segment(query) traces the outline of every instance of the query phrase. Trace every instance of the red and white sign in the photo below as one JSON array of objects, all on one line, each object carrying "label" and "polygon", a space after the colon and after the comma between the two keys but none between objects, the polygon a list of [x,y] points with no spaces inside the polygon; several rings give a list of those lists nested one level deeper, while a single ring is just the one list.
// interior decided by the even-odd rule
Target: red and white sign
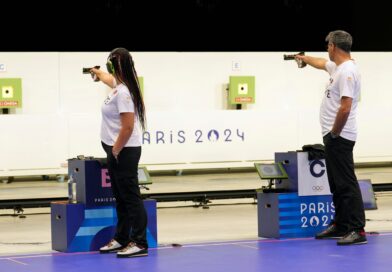
[{"label": "red and white sign", "polygon": [[11,106],[18,106],[18,101],[0,101],[0,107]]}]

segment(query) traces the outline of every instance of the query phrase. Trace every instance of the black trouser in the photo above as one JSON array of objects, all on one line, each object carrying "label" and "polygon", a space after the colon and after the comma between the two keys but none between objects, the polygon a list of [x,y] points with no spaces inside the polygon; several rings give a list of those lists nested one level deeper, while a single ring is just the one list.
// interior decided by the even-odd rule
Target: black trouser
[{"label": "black trouser", "polygon": [[334,221],[339,231],[346,232],[354,230],[362,230],[365,226],[365,215],[362,197],[360,189],[354,170],[353,149],[356,142],[340,137],[333,139],[329,133],[322,138],[325,146],[325,151],[327,171],[330,189],[333,196],[333,201],[335,208],[335,214]]},{"label": "black trouser", "polygon": [[121,151],[116,161],[112,153],[112,147],[102,143],[102,145],[107,155],[107,160],[108,170],[111,181],[111,186],[113,194],[116,200],[116,208],[118,221],[114,239],[121,244],[125,245],[132,241],[141,246],[148,248],[146,236],[147,216],[142,199],[138,182],[138,165],[141,154],[141,147],[124,147]]}]

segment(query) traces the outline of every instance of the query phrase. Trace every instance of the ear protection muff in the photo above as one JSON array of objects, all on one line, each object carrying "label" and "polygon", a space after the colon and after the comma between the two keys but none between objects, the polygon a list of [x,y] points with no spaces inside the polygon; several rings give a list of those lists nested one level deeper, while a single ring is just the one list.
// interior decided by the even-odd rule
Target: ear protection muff
[{"label": "ear protection muff", "polygon": [[110,74],[115,74],[115,69],[114,62],[118,61],[117,60],[117,56],[112,54],[112,52],[109,56],[106,64],[107,70]]},{"label": "ear protection muff", "polygon": [[108,59],[108,60],[106,64],[107,71],[111,74],[114,74],[115,72],[114,66],[111,60],[112,59]]}]

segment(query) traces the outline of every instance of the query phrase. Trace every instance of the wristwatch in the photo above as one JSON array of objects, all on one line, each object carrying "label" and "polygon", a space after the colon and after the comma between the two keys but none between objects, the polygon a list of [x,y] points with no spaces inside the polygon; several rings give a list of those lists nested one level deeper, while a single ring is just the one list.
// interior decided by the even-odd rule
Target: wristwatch
[{"label": "wristwatch", "polygon": [[336,134],[334,134],[331,130],[330,134],[331,132],[331,138],[334,139],[338,138],[340,136]]}]

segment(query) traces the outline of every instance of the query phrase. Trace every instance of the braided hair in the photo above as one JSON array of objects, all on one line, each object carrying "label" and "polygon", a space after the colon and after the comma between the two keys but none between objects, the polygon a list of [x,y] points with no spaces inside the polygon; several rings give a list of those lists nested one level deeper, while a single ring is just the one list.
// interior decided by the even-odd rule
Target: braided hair
[{"label": "braided hair", "polygon": [[137,74],[132,57],[130,53],[127,49],[123,48],[115,48],[110,54],[108,58],[112,63],[116,79],[123,83],[127,86],[134,104],[137,116],[144,132],[146,129],[146,119],[144,102],[142,97],[140,85]]}]

